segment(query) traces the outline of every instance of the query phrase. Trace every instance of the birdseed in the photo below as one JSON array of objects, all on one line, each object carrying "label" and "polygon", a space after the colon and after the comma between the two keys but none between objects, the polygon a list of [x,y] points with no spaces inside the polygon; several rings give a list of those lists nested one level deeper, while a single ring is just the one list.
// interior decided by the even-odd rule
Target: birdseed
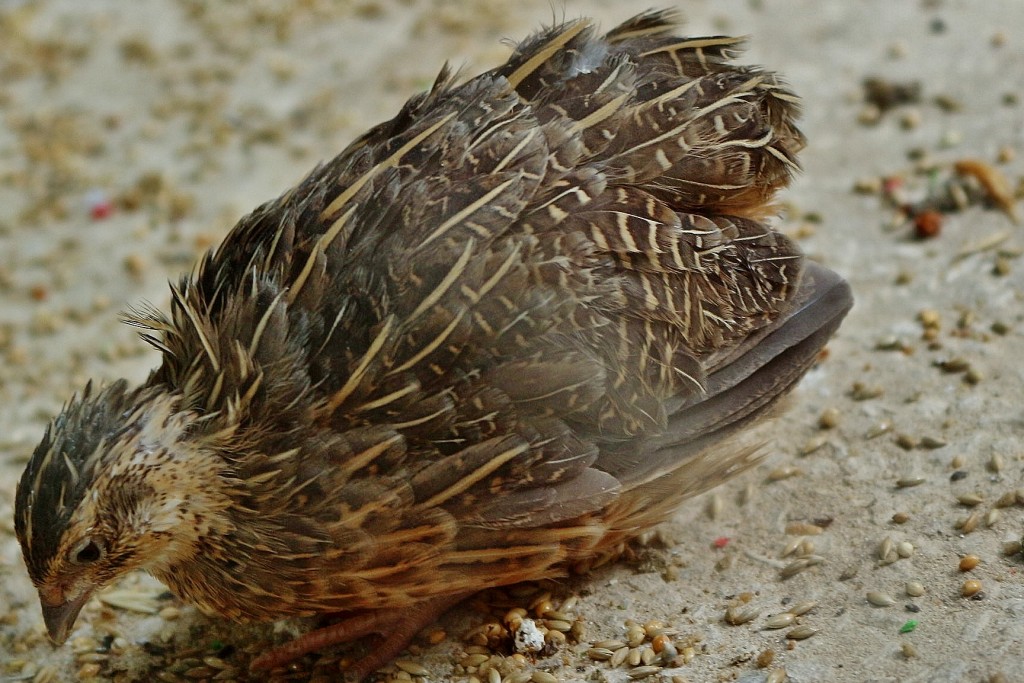
[{"label": "birdseed", "polygon": [[975,530],[982,519],[982,513],[979,511],[974,511],[965,518],[958,520],[956,526],[963,534],[967,534],[971,533]]},{"label": "birdseed", "polygon": [[141,590],[133,588],[125,588],[105,591],[99,594],[99,600],[109,606],[142,614],[156,614],[160,611],[161,607],[158,597],[161,593],[155,593],[151,590]]},{"label": "birdseed", "polygon": [[638,625],[628,628],[626,635],[626,644],[631,648],[636,648],[646,640],[647,635],[645,629],[644,629]]},{"label": "birdseed", "polygon": [[759,653],[755,661],[756,666],[761,669],[767,668],[773,663],[775,656],[774,650],[766,649]]},{"label": "birdseed", "polygon": [[1007,491],[1000,496],[994,504],[995,508],[1005,508],[1013,506],[1018,503],[1015,491]]},{"label": "birdseed", "polygon": [[808,557],[803,557],[793,561],[781,569],[780,576],[783,579],[788,579],[812,567],[820,564],[824,562],[824,558],[819,556],[812,556]]},{"label": "birdseed", "polygon": [[394,665],[401,670],[413,676],[424,677],[430,675],[429,670],[422,665],[414,661],[408,660],[394,660]]},{"label": "birdseed", "polygon": [[32,683],[56,683],[61,679],[58,670],[53,665],[45,665],[36,672],[32,678]]},{"label": "birdseed", "polygon": [[984,502],[984,497],[977,493],[969,493],[965,494],[961,494],[956,497],[958,502],[962,505],[970,507],[974,507]]},{"label": "birdseed", "polygon": [[888,433],[893,429],[893,422],[885,420],[875,424],[865,432],[865,438],[869,440],[873,439]]},{"label": "birdseed", "polygon": [[916,581],[908,581],[905,586],[905,591],[909,597],[918,597],[924,595],[925,591],[924,585]]},{"label": "birdseed", "polygon": [[976,568],[980,562],[980,559],[977,555],[969,554],[961,558],[958,569],[962,572],[970,571]]},{"label": "birdseed", "polygon": [[776,468],[769,472],[766,479],[769,483],[776,482],[798,476],[803,474],[802,470],[796,467],[788,466]]},{"label": "birdseed", "polygon": [[627,673],[628,679],[637,680],[647,678],[662,671],[662,667],[658,666],[644,665],[646,666],[640,666]]},{"label": "birdseed", "polygon": [[838,426],[840,414],[839,410],[833,407],[829,407],[822,411],[818,420],[818,426],[822,429],[832,429]]},{"label": "birdseed", "polygon": [[490,659],[490,654],[475,653],[461,659],[460,664],[463,666],[468,668],[473,667],[477,667]]},{"label": "birdseed", "polygon": [[819,535],[825,531],[823,527],[815,524],[802,522],[789,522],[785,528],[785,533],[789,535],[806,536]]},{"label": "birdseed", "polygon": [[925,435],[920,438],[919,447],[928,450],[933,450],[945,447],[947,444],[947,440],[931,435]]},{"label": "birdseed", "polygon": [[817,605],[817,601],[805,601],[796,604],[787,611],[795,616],[801,616],[813,610]]},{"label": "birdseed", "polygon": [[982,584],[980,580],[971,579],[964,582],[961,588],[961,594],[965,597],[972,597],[980,593],[982,589]]},{"label": "birdseed", "polygon": [[613,651],[626,647],[626,643],[618,640],[602,640],[593,644],[593,647],[601,649],[607,649]]},{"label": "birdseed", "polygon": [[866,595],[867,601],[871,604],[878,607],[888,607],[895,604],[896,600],[887,594],[877,591],[869,591]]},{"label": "birdseed", "polygon": [[666,647],[672,645],[670,638],[664,634],[659,634],[652,639],[651,643],[651,647],[654,652],[660,654]]},{"label": "birdseed", "polygon": [[714,492],[709,498],[707,506],[707,514],[710,519],[715,520],[719,518],[722,512],[724,504],[721,496],[718,492]]},{"label": "birdseed", "polygon": [[780,629],[792,625],[797,616],[789,612],[784,612],[770,617],[765,624],[765,629]]},{"label": "birdseed", "polygon": [[792,555],[800,549],[800,545],[804,539],[803,537],[797,537],[797,538],[788,540],[782,548],[782,552],[779,553],[779,557],[787,557]]},{"label": "birdseed", "polygon": [[808,626],[799,626],[786,633],[786,638],[790,640],[801,640],[809,638],[816,634],[821,630]]},{"label": "birdseed", "polygon": [[742,606],[732,606],[728,608],[725,613],[725,619],[726,623],[735,626],[750,622],[760,614],[760,610],[750,605],[744,605]]}]

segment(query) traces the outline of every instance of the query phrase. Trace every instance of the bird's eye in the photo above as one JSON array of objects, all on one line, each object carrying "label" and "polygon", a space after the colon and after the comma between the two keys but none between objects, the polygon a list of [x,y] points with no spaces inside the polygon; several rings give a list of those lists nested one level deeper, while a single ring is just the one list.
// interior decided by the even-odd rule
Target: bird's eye
[{"label": "bird's eye", "polygon": [[84,541],[73,551],[71,556],[74,563],[83,565],[92,563],[100,559],[102,555],[102,549],[96,541],[91,539]]}]

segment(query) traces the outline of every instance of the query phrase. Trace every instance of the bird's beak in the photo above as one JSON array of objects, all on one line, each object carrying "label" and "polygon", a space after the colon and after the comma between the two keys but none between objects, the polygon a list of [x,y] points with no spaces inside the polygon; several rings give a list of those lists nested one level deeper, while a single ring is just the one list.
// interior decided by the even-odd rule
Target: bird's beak
[{"label": "bird's beak", "polygon": [[45,600],[41,601],[43,617],[51,642],[56,646],[62,645],[67,639],[73,628],[78,615],[85,604],[91,597],[91,591],[85,591],[82,595],[75,599],[58,603],[50,606]]}]

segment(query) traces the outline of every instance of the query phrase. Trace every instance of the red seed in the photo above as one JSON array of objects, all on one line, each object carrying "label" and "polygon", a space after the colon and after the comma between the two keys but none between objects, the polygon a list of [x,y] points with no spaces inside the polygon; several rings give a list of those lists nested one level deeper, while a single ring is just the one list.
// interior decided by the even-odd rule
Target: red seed
[{"label": "red seed", "polygon": [[943,217],[940,212],[933,210],[925,210],[915,216],[914,221],[914,228],[915,236],[919,239],[928,239],[936,237],[940,234],[942,226]]}]

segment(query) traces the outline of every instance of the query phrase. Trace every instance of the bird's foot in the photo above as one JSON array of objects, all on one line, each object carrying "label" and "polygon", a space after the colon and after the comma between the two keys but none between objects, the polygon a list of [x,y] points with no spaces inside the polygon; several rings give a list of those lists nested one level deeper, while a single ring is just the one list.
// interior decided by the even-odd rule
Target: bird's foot
[{"label": "bird's foot", "polygon": [[378,635],[382,637],[367,655],[357,661],[345,670],[348,680],[359,681],[386,664],[405,648],[420,630],[434,621],[467,595],[462,594],[437,597],[406,608],[381,609],[355,615],[338,622],[304,634],[295,639],[259,656],[250,663],[250,670],[267,670],[280,667],[303,655],[371,635]]}]

